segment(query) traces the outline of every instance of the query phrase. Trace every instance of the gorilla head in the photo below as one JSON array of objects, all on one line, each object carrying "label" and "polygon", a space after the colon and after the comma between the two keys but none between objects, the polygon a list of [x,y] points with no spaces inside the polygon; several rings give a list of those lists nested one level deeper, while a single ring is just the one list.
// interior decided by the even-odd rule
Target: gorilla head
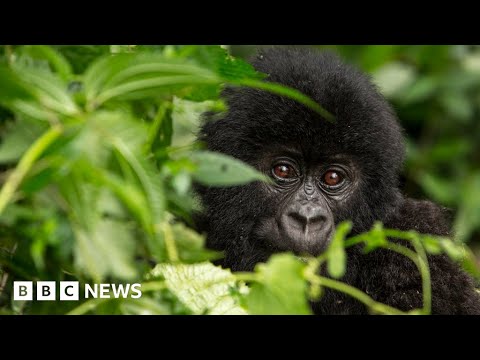
[{"label": "gorilla head", "polygon": [[268,75],[265,81],[277,82],[299,90],[317,102],[335,116],[335,123],[330,123],[312,110],[293,100],[260,90],[245,88],[228,88],[222,93],[228,104],[228,111],[222,119],[206,121],[198,138],[207,144],[208,149],[224,153],[242,160],[267,175],[273,180],[271,184],[257,182],[242,186],[226,188],[212,188],[200,187],[199,191],[206,209],[208,246],[226,251],[225,265],[235,270],[250,270],[256,262],[263,261],[273,252],[292,251],[298,254],[318,255],[326,248],[336,224],[347,219],[353,220],[353,232],[358,233],[369,229],[375,220],[385,221],[402,199],[398,189],[398,178],[404,154],[403,136],[392,109],[366,76],[329,53],[320,53],[310,50],[288,49],[271,49],[257,56],[253,63],[256,69]]}]

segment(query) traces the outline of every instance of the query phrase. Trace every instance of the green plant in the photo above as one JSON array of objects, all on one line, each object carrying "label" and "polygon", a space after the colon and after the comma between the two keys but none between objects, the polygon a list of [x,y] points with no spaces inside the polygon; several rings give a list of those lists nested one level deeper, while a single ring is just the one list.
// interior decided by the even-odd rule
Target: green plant
[{"label": "green plant", "polygon": [[[329,121],[335,121],[322,107],[296,90],[260,81],[263,75],[254,71],[247,63],[229,56],[225,50],[216,46],[132,46],[90,47],[4,46],[0,68],[0,121],[2,140],[0,147],[1,180],[0,201],[0,311],[7,313],[128,314],[289,313],[308,314],[307,299],[317,299],[324,287],[342,291],[365,303],[375,313],[400,313],[395,309],[378,303],[360,291],[340,282],[345,266],[345,247],[363,243],[368,252],[380,247],[399,252],[411,259],[418,267],[423,279],[424,306],[413,313],[430,313],[430,282],[425,253],[445,252],[474,271],[472,258],[465,248],[448,240],[414,233],[384,230],[379,223],[368,233],[345,240],[349,227],[348,223],[341,224],[329,250],[319,257],[300,259],[290,254],[277,254],[266,264],[259,265],[254,273],[232,273],[214,266],[210,261],[222,255],[204,248],[204,237],[188,227],[192,211],[198,207],[191,193],[192,180],[212,186],[227,186],[266,180],[261,174],[237,160],[202,149],[201,145],[190,142],[192,125],[203,111],[223,111],[224,105],[218,98],[219,89],[225,84],[254,87],[293,98],[323,115]],[[24,302],[12,300],[11,288],[13,280],[78,280],[81,284],[104,282],[141,282],[143,295],[140,299],[92,299],[79,302]],[[409,241],[413,249],[388,241],[388,237]],[[317,274],[324,263],[332,279]]]}]

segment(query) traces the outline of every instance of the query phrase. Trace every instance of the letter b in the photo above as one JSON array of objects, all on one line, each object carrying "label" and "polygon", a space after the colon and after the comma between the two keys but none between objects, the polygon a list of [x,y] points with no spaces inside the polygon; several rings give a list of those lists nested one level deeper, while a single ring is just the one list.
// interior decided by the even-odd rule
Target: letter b
[{"label": "letter b", "polygon": [[56,298],[55,285],[55,281],[37,281],[37,300],[42,301],[50,300],[55,300]]},{"label": "letter b", "polygon": [[26,300],[30,301],[33,300],[33,285],[31,281],[14,281],[14,290],[13,299],[16,300]]}]

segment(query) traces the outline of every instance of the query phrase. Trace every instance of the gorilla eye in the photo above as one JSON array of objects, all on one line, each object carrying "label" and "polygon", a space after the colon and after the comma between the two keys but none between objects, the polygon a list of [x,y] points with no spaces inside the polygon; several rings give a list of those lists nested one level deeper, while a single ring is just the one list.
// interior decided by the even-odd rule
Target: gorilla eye
[{"label": "gorilla eye", "polygon": [[291,179],[297,176],[297,174],[295,170],[291,165],[283,163],[279,164],[277,164],[272,168],[272,172],[275,177],[279,179]]},{"label": "gorilla eye", "polygon": [[323,175],[322,180],[325,185],[333,187],[340,185],[344,180],[344,177],[342,173],[338,171],[334,170],[329,170]]}]

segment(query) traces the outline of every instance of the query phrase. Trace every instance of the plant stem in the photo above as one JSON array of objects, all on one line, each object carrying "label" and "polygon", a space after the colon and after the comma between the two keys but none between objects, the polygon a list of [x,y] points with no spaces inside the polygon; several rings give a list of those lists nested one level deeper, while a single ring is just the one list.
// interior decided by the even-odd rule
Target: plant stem
[{"label": "plant stem", "polygon": [[419,257],[418,266],[422,279],[423,304],[424,314],[431,314],[431,278],[429,269],[428,260],[424,249],[422,244],[416,236],[412,241],[414,247]]},{"label": "plant stem", "polygon": [[384,247],[407,257],[414,262],[420,273],[422,282],[423,306],[422,313],[426,314],[430,314],[431,310],[431,282],[429,269],[428,265],[428,261],[424,250],[421,244],[419,243],[418,238],[410,236],[410,240],[414,247],[416,252],[409,249],[404,246],[393,243],[390,243]]},{"label": "plant stem", "polygon": [[169,258],[170,262],[175,262],[173,263],[179,262],[179,258],[178,253],[173,234],[171,227],[167,220],[163,225],[164,240],[168,258]]},{"label": "plant stem", "polygon": [[28,172],[36,161],[43,153],[62,133],[62,129],[58,126],[53,126],[32,144],[22,157],[17,166],[10,175],[1,189],[0,194],[0,214],[1,214],[12,198],[15,192]]},{"label": "plant stem", "polygon": [[346,284],[342,282],[331,279],[325,277],[317,276],[319,283],[324,286],[344,293],[356,299],[364,304],[371,309],[378,313],[383,314],[391,314],[402,315],[407,314],[395,308],[389,306],[385,304],[377,302],[374,300],[364,292],[352,286]]},{"label": "plant stem", "polygon": [[148,153],[151,151],[153,143],[158,135],[160,129],[164,119],[167,111],[172,104],[169,102],[164,102],[160,104],[156,115],[148,131],[147,139],[144,146],[145,148],[145,152]]}]

